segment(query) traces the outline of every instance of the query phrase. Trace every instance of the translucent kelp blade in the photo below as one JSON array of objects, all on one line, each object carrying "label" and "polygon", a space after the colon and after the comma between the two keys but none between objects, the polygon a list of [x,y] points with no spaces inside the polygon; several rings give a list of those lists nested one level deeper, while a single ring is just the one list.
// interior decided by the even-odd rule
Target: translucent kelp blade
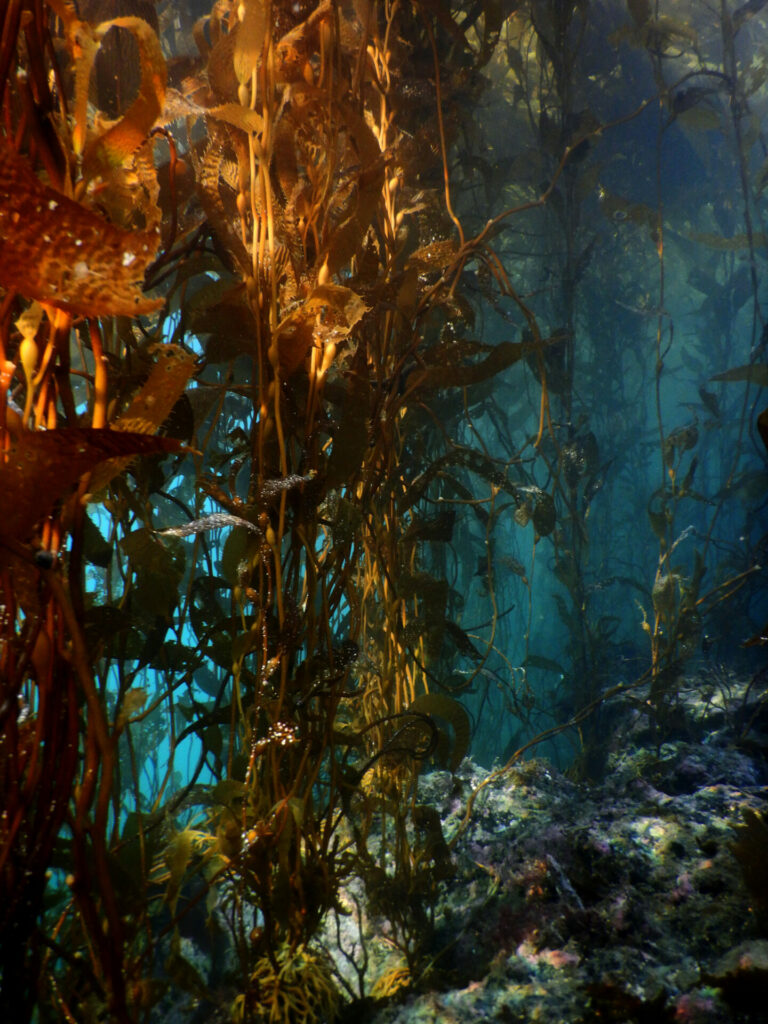
[{"label": "translucent kelp blade", "polygon": [[132,232],[117,228],[96,214],[39,181],[30,165],[9,146],[0,141],[0,236],[4,241],[0,249],[0,285],[77,315],[98,316],[147,314],[161,307],[164,300],[143,297],[141,288],[146,268],[154,257],[159,243],[159,236],[152,232]]},{"label": "translucent kelp blade", "polygon": [[151,353],[156,354],[156,359],[147,379],[133,397],[129,405],[121,416],[111,424],[112,429],[123,432],[145,434],[155,432],[167,419],[195,369],[196,361],[195,357],[176,344],[161,344],[152,346]]},{"label": "translucent kelp blade", "polygon": [[123,117],[100,136],[87,146],[84,155],[84,164],[89,176],[95,172],[108,172],[110,168],[118,167],[141,146],[164,107],[167,79],[165,62],[157,35],[146,21],[139,17],[120,17],[101,23],[93,33],[100,42],[112,28],[126,29],[132,33],[138,45],[141,75],[139,93]]},{"label": "translucent kelp blade", "polygon": [[[133,435],[151,435],[166,421],[196,368],[196,358],[176,344],[155,345],[151,351],[156,352],[156,360],[147,379],[133,397],[125,412],[111,424],[112,431]],[[101,490],[116,476],[128,467],[133,457],[131,453],[124,458],[113,458],[98,467],[91,481],[91,489],[95,492]]]},{"label": "translucent kelp blade", "polygon": [[22,432],[0,458],[0,534],[20,541],[28,538],[37,522],[50,512],[56,502],[70,491],[83,473],[90,471],[99,463],[110,458],[177,451],[182,447],[175,439],[101,429],[73,428],[33,432]]}]

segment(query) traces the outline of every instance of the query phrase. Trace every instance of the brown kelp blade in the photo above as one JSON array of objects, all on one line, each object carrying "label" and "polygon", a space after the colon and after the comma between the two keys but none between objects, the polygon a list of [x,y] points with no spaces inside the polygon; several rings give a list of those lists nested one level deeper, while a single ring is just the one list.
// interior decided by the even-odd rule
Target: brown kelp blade
[{"label": "brown kelp blade", "polygon": [[759,414],[757,421],[757,428],[763,442],[768,451],[768,407]]},{"label": "brown kelp blade", "polygon": [[155,232],[127,231],[116,227],[85,207],[42,183],[36,176],[30,164],[5,143],[0,142],[0,254],[0,286],[77,315],[98,316],[148,314],[162,307],[163,300],[144,297],[141,288],[146,268],[154,258],[160,238]]},{"label": "brown kelp blade", "polygon": [[66,496],[83,474],[108,459],[177,451],[182,447],[176,439],[103,429],[71,428],[23,432],[13,439],[9,448],[0,458],[0,535],[17,540],[27,540],[37,522],[49,513],[57,501]]}]

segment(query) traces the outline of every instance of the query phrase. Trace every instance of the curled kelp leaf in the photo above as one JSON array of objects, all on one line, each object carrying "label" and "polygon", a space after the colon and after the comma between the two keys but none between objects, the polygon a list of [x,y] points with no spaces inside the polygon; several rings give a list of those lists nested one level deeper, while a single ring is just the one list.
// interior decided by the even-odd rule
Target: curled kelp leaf
[{"label": "curled kelp leaf", "polygon": [[147,266],[154,258],[160,237],[152,232],[132,232],[117,228],[96,214],[39,181],[29,163],[5,143],[0,142],[0,235],[4,240],[0,250],[0,284],[25,296],[73,313],[92,317],[116,315],[131,316],[149,313],[161,307],[164,300],[147,298],[142,295],[141,286]]},{"label": "curled kelp leaf", "polygon": [[[83,165],[86,179],[119,166],[142,145],[163,109],[167,77],[165,62],[157,35],[146,21],[138,17],[120,17],[103,22],[95,28],[70,16],[68,23],[69,44],[75,57],[75,128],[73,140],[77,152],[83,150]],[[102,40],[112,28],[125,29],[133,35],[138,45],[141,78],[138,94],[123,117],[86,145],[87,111],[91,73]]]},{"label": "curled kelp leaf", "polygon": [[[408,714],[428,715],[438,730],[437,745],[432,756],[440,766],[455,772],[468,751],[471,737],[471,725],[469,715],[461,703],[444,694],[429,693],[418,696],[408,707]],[[446,724],[452,731],[452,737],[446,728]]]}]

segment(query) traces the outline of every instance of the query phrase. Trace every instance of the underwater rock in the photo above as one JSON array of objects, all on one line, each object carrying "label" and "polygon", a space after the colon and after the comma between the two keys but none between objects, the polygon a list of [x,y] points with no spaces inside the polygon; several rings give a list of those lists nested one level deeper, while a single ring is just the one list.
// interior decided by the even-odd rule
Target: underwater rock
[{"label": "underwater rock", "polygon": [[[605,782],[599,785],[576,785],[543,761],[526,761],[488,783],[477,798],[471,820],[454,845],[455,877],[441,887],[429,949],[429,969],[411,991],[404,985],[369,1018],[375,1024],[413,1024],[438,1021],[560,1021],[574,1024],[611,1021],[716,1023],[768,1021],[755,998],[768,982],[768,943],[760,938],[762,927],[732,848],[745,809],[757,812],[766,805],[765,765],[727,743],[724,736],[703,744],[679,740],[657,748],[639,746],[613,755]],[[447,841],[457,836],[469,793],[489,775],[466,759],[455,775],[438,771],[421,777],[419,799],[439,809]],[[362,914],[362,932],[346,917],[341,946],[368,949],[367,990],[398,965],[385,921]],[[348,974],[350,965],[339,955],[336,968]]]},{"label": "underwater rock", "polygon": [[768,940],[751,940],[739,944],[731,949],[717,961],[713,971],[704,977],[708,984],[721,990],[724,999],[735,1012],[745,1015],[747,1019],[764,1020],[768,1017],[768,1009],[765,1005],[765,998],[768,991]]},{"label": "underwater rock", "polygon": [[[495,1021],[516,1024],[550,1021],[566,1024],[757,1024],[768,1019],[762,1000],[768,981],[768,932],[738,851],[747,819],[767,810],[765,761],[736,747],[726,729],[698,743],[682,739],[657,746],[630,746],[610,754],[607,776],[601,783],[575,783],[542,759],[523,762],[498,776],[466,758],[456,771],[427,771],[419,779],[418,802],[439,815],[453,870],[436,872],[432,903],[414,909],[419,955],[406,964],[397,927],[387,918],[387,906],[355,873],[341,885],[338,911],[330,912],[312,945],[330,953],[341,992],[360,994],[340,1010],[339,1024],[405,1024]],[[181,1006],[163,1000],[153,1021],[210,1024],[235,997],[236,958],[225,926],[217,932],[218,965],[205,958],[210,938],[202,912],[186,915],[178,965],[194,967],[206,987]],[[367,846],[374,861],[381,853],[381,834],[373,823]],[[469,797],[480,785],[469,820],[464,821]]]}]

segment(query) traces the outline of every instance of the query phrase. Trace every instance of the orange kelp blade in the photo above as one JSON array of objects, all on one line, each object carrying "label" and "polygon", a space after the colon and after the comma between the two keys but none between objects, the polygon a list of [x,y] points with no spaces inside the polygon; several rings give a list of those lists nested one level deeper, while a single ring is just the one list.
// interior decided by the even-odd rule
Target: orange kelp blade
[{"label": "orange kelp blade", "polygon": [[0,454],[0,537],[26,540],[32,533],[35,525],[52,510],[56,502],[68,494],[82,475],[108,459],[179,451],[183,447],[176,439],[105,429],[70,428],[41,431],[23,431],[12,440],[8,450]]},{"label": "orange kelp blade", "polygon": [[163,300],[144,297],[141,288],[146,268],[153,259],[160,242],[156,232],[122,230],[99,215],[44,184],[37,178],[31,165],[4,142],[0,141],[0,245],[0,286],[72,313],[92,317],[117,315],[132,316],[150,313],[163,306]]}]

